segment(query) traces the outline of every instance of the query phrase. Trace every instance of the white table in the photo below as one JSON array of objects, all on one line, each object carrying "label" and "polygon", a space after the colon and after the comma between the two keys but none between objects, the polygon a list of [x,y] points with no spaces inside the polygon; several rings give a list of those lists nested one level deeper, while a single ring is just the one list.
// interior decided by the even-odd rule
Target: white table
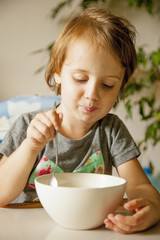
[{"label": "white table", "polygon": [[92,230],[79,231],[75,230],[71,230],[65,229],[57,225],[48,215],[43,208],[22,209],[4,208],[0,208],[0,240],[111,240],[140,240],[138,239],[145,240],[160,240],[160,223],[148,230],[140,233],[125,235],[108,230],[103,227]]}]

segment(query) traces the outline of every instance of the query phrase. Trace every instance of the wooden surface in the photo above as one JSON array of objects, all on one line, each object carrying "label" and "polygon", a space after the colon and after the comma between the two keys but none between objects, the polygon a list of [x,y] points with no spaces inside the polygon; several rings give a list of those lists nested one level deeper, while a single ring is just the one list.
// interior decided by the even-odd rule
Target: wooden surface
[{"label": "wooden surface", "polygon": [[[26,203],[14,203],[6,205],[4,208],[11,208],[16,209],[21,208],[19,209],[34,208],[43,208],[43,207],[40,202],[30,202]],[[124,199],[122,205],[118,207],[117,211],[121,211],[125,210],[123,207],[123,205],[126,201],[127,203],[127,199]]]},{"label": "wooden surface", "polygon": [[32,202],[34,203],[15,203],[6,205],[4,208],[11,208],[15,209],[20,208],[20,209],[33,208],[43,208],[43,207],[40,202],[34,202],[36,203]]}]

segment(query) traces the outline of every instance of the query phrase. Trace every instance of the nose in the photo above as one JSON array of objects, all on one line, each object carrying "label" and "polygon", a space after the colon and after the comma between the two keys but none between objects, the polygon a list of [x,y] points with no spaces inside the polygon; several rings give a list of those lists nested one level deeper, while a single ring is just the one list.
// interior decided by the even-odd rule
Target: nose
[{"label": "nose", "polygon": [[86,86],[84,96],[85,98],[93,101],[97,101],[99,97],[99,93],[98,84],[96,82],[92,81],[88,81],[88,82]]}]

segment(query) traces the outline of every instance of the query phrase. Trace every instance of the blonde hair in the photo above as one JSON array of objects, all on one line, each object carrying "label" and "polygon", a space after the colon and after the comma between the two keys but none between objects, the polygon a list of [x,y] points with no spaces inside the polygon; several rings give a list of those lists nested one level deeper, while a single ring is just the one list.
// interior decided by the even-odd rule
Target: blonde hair
[{"label": "blonde hair", "polygon": [[123,81],[121,88],[121,92],[123,89],[125,84],[136,68],[137,62],[136,52],[134,44],[135,36],[135,28],[129,22],[129,21],[121,17],[115,16],[111,12],[104,8],[89,8],[80,14],[81,15],[76,16],[67,23],[58,39],[55,42],[52,49],[49,63],[45,74],[47,84],[52,88],[56,87],[55,86],[54,75],[56,73],[60,74],[66,56],[67,50],[71,42],[79,38],[85,37],[92,42],[92,46],[96,46],[97,47],[101,46],[108,49],[109,48],[112,53],[117,56],[121,64],[125,69],[125,73]]}]

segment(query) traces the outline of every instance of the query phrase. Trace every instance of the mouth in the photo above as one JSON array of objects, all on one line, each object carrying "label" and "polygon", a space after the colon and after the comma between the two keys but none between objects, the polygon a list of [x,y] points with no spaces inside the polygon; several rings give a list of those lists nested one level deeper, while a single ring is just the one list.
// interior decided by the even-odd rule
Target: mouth
[{"label": "mouth", "polygon": [[97,108],[96,107],[92,107],[82,106],[83,109],[88,112],[92,112],[96,110]]}]

